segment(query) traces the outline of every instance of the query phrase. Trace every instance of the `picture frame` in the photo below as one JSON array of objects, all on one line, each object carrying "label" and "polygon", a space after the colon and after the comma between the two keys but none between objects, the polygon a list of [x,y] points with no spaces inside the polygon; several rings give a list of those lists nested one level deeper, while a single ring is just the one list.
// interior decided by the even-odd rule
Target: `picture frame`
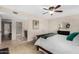
[{"label": "picture frame", "polygon": [[34,20],[32,21],[33,23],[33,29],[39,29],[39,20]]}]

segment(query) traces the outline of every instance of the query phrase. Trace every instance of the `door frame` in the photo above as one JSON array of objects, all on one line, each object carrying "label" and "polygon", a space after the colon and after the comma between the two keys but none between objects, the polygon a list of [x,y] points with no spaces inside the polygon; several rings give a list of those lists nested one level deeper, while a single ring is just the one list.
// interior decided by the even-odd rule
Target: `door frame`
[{"label": "door frame", "polygon": [[11,35],[10,40],[12,40],[12,22],[2,21],[1,24],[1,29],[2,33],[1,37],[1,41],[3,41],[3,36],[4,38],[3,34],[4,36],[4,24],[9,24],[10,26],[10,33]]}]

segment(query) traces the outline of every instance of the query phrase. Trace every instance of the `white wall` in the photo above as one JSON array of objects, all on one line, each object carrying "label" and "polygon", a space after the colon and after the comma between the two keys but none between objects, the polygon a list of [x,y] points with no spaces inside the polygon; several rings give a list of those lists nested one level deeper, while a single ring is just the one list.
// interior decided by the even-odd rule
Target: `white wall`
[{"label": "white wall", "polygon": [[[34,35],[45,34],[43,33],[48,33],[48,20],[41,19],[34,17],[35,18],[30,18],[26,21],[24,23],[24,27],[23,25],[24,30],[27,30],[28,32],[28,39],[26,40],[30,41],[34,39],[32,38],[36,36]],[[33,29],[33,25],[32,21],[34,20],[39,20],[39,29]]]},{"label": "white wall", "polygon": [[[57,27],[59,23],[60,24],[63,22],[69,22],[70,24],[70,29],[68,29],[69,31],[74,32],[79,32],[79,15],[70,15],[72,16],[67,16],[63,17],[50,20],[49,21],[49,29],[50,27],[49,32],[55,32],[59,29]],[[67,30],[65,29],[64,29],[62,30]]]}]

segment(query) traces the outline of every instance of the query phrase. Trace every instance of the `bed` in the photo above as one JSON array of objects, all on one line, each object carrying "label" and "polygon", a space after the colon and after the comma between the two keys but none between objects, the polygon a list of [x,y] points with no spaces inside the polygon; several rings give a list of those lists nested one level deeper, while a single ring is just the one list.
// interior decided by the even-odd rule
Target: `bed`
[{"label": "bed", "polygon": [[54,34],[54,35],[47,38],[40,37],[35,43],[36,47],[37,45],[37,50],[41,49],[47,53],[52,54],[77,54],[78,53],[79,55],[79,46],[76,45],[71,41],[66,40],[67,36],[67,35]]}]

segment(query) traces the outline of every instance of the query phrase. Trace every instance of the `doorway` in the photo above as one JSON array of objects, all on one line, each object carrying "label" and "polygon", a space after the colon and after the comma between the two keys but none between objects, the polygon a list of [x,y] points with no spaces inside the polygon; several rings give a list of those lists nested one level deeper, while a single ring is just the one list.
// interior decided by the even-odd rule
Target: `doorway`
[{"label": "doorway", "polygon": [[2,21],[2,41],[12,40],[10,39],[12,39],[12,23],[10,22]]}]

